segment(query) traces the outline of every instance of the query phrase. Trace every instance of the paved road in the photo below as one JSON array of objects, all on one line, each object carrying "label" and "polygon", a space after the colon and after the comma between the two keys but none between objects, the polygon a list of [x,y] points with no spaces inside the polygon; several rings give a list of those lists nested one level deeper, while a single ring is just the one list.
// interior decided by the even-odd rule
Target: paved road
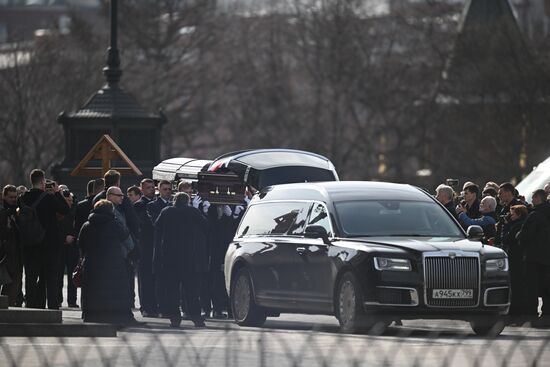
[{"label": "paved road", "polygon": [[[184,321],[181,329],[171,329],[167,320],[148,318],[146,327],[121,330],[117,338],[73,338],[69,339],[49,338],[10,338],[0,339],[0,366],[129,366],[275,366],[383,366],[487,366],[502,365],[505,361],[507,366],[527,366],[531,365],[550,366],[550,331],[515,327],[507,327],[501,336],[494,340],[474,336],[467,323],[439,320],[404,321],[404,326],[390,328],[381,336],[339,334],[336,320],[332,317],[303,315],[283,315],[282,317],[269,319],[264,328],[241,328],[228,321],[207,321],[207,328],[195,329],[190,321]],[[80,313],[73,310],[64,310],[64,318],[69,321],[79,319]]]}]

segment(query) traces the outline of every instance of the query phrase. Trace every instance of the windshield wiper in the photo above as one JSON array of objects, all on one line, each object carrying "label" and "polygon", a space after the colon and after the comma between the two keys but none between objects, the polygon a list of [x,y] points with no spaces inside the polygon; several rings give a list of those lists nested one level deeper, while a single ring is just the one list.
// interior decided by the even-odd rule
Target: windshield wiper
[{"label": "windshield wiper", "polygon": [[389,234],[384,236],[391,237],[439,237],[437,236],[422,234]]}]

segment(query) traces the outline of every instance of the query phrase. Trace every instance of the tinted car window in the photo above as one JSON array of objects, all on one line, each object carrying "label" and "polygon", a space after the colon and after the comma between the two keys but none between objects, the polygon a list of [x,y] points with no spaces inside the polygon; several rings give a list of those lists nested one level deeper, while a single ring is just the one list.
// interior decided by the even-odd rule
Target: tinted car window
[{"label": "tinted car window", "polygon": [[241,237],[247,235],[264,235],[289,234],[297,235],[303,233],[304,228],[310,204],[298,202],[279,202],[275,203],[269,203],[253,205],[249,208],[240,225],[237,233],[237,237]]},{"label": "tinted car window", "polygon": [[316,203],[313,208],[308,225],[317,225],[321,226],[325,228],[329,236],[332,236],[331,226],[330,223],[330,219],[327,211],[324,205]]},{"label": "tinted car window", "polygon": [[274,185],[288,183],[311,182],[335,181],[335,177],[332,171],[313,167],[295,166],[288,166],[286,167],[279,167],[263,170],[259,176],[259,188]]},{"label": "tinted car window", "polygon": [[370,201],[348,201],[335,203],[336,211],[345,236],[415,236],[444,237],[464,237],[463,233],[458,226],[440,206],[432,202],[385,200],[374,200]]}]

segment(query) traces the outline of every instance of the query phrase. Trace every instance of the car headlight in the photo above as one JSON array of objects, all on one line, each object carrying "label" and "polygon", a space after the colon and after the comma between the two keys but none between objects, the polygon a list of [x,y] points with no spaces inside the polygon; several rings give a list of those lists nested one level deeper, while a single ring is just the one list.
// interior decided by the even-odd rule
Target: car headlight
[{"label": "car headlight", "polygon": [[495,259],[487,260],[486,263],[486,271],[508,271],[508,259],[506,258],[498,258],[500,259]]},{"label": "car headlight", "polygon": [[376,269],[382,271],[382,270],[399,271],[411,271],[412,269],[411,263],[408,259],[386,258],[378,257],[374,257],[374,264]]}]

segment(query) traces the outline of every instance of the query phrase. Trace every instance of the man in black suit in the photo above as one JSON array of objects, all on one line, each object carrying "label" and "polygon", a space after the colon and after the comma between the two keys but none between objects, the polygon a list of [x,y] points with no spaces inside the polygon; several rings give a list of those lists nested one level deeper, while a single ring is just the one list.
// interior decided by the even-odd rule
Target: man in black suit
[{"label": "man in black suit", "polygon": [[[163,209],[171,205],[172,184],[166,180],[161,180],[158,185],[159,196],[153,201],[147,204],[147,213],[152,223],[155,223],[160,214]],[[161,307],[160,311],[163,315],[167,313],[167,310],[163,307],[166,303],[164,300],[166,296],[166,285],[163,280],[162,272],[162,268],[154,269],[155,279],[156,298]],[[153,251],[158,253],[158,250],[154,247]],[[155,247],[157,243],[155,238]]]},{"label": "man in black suit", "polygon": [[158,304],[155,293],[155,277],[153,273],[152,261],[153,257],[154,233],[153,224],[147,212],[147,205],[155,200],[155,185],[153,179],[142,179],[140,186],[142,197],[134,203],[134,208],[139,221],[140,233],[138,244],[140,249],[141,257],[138,266],[138,275],[139,293],[141,308],[142,317],[154,317],[158,316]]},{"label": "man in black suit", "polygon": [[205,242],[208,223],[206,219],[199,210],[189,205],[189,196],[185,193],[178,193],[175,197],[174,206],[163,209],[155,223],[155,244],[154,265],[155,269],[162,269],[162,280],[167,289],[166,295],[162,301],[167,314],[170,319],[172,327],[178,327],[181,321],[181,314],[179,310],[180,296],[180,286],[184,290],[186,310],[191,319],[197,327],[204,326],[204,321],[201,316],[199,296],[200,292],[200,275],[208,269],[208,250]]},{"label": "man in black suit", "polygon": [[23,243],[23,255],[25,271],[26,306],[30,308],[45,308],[46,302],[49,309],[59,309],[58,288],[58,274],[61,258],[62,245],[57,219],[57,214],[65,215],[69,212],[70,208],[60,192],[57,183],[52,183],[51,194],[44,194],[46,189],[46,181],[44,171],[36,169],[30,175],[32,189],[21,197],[22,205],[30,206],[35,205],[38,219],[45,233],[43,240],[38,244],[30,246]]},{"label": "man in black suit", "polygon": [[[139,237],[139,222],[133,206],[130,200],[124,195],[123,201],[119,209],[122,211],[126,219],[127,226],[135,242]],[[113,186],[120,187],[120,178],[121,176],[119,172],[115,170],[110,170],[105,173],[104,178],[104,189],[94,197],[93,201],[93,205],[102,199],[106,199],[107,193],[108,188]]]},{"label": "man in black suit", "polygon": [[166,180],[161,180],[158,184],[159,195],[157,199],[147,204],[147,211],[153,223],[154,223],[164,208],[171,205],[172,186],[170,182]]}]

